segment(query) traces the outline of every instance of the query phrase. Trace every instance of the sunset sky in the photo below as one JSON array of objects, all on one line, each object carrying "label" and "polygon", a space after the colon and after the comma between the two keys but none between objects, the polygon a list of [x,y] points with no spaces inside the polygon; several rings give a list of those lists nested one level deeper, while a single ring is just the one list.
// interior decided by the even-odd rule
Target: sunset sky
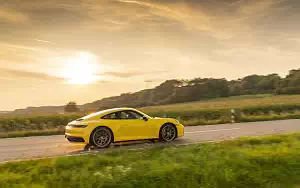
[{"label": "sunset sky", "polygon": [[261,74],[278,73],[282,76],[286,75],[290,69],[300,68],[300,0],[145,0],[141,1],[137,0],[0,0],[0,110],[12,110],[29,106],[62,105],[70,101],[75,101],[80,104],[127,92],[132,92],[156,86],[167,79],[181,78],[208,77],[235,79],[251,74]]}]

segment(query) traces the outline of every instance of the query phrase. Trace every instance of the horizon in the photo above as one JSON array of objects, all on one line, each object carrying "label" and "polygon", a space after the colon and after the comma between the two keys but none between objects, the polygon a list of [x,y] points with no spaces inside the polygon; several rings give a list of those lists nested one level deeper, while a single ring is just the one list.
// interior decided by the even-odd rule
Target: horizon
[{"label": "horizon", "polygon": [[[105,98],[115,97],[120,96],[125,93],[119,93],[119,94],[103,97],[99,99],[97,99],[93,101],[91,101],[84,103],[81,104],[76,102],[77,101],[68,101],[64,104],[48,105],[34,106],[28,106],[14,109],[10,110],[1,110],[0,108],[0,113],[3,112],[12,112],[16,110],[21,110],[29,108],[44,107],[61,107],[65,105],[69,102],[74,102],[79,106],[84,105],[88,103],[92,103],[96,101],[101,100]],[[160,85],[156,85],[155,87],[149,88],[145,88],[141,90],[136,91],[128,92],[130,94],[142,91],[142,90],[153,89],[158,86]],[[231,80],[224,78],[211,78],[214,79],[224,79],[228,81],[236,81],[240,79],[244,78],[243,76],[242,78],[232,79]],[[285,78],[288,74],[282,76],[276,73],[270,73],[272,74],[276,74],[280,76],[281,78]],[[271,74],[267,74],[265,75],[258,75],[259,76],[266,76]],[[184,80],[184,78],[183,78],[179,79],[178,80]],[[245,77],[248,76],[252,76],[250,75],[246,75]],[[299,70],[297,69],[291,69],[294,70]],[[251,74],[253,75],[257,75],[257,74]],[[160,83],[161,84],[165,82]],[[195,77],[198,78],[200,77]],[[204,79],[206,78],[201,78]]]},{"label": "horizon", "polygon": [[228,0],[220,2],[216,1],[175,0],[169,1],[147,0],[143,1],[133,0],[111,0],[105,1],[83,0],[79,3],[75,0],[28,0],[20,2],[16,0],[11,0],[1,4],[0,11],[0,88],[0,111],[12,111],[16,109],[22,109],[32,106],[61,106],[70,101],[75,101],[80,105],[107,97],[152,88],[167,80],[185,78],[190,79],[198,77],[205,78],[224,78],[228,80],[233,80],[254,74],[260,75],[277,74],[284,78],[290,69],[299,69],[300,27],[297,23],[300,18],[300,2],[293,0]]}]

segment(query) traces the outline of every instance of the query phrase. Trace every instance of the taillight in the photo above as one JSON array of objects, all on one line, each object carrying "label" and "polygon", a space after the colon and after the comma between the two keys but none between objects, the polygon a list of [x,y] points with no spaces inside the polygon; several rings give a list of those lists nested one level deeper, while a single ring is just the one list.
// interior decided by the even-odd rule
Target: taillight
[{"label": "taillight", "polygon": [[86,125],[76,125],[72,124],[74,125],[70,124],[72,125],[68,125],[75,128],[86,128],[88,126]]}]

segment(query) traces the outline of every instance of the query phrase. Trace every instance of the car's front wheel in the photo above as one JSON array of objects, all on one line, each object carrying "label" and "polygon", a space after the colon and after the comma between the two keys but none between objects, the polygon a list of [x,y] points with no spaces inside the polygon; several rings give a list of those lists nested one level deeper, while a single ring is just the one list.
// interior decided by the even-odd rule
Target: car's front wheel
[{"label": "car's front wheel", "polygon": [[113,135],[110,129],[109,129],[105,127],[97,127],[91,134],[90,139],[90,143],[96,147],[99,148],[104,148],[108,147],[111,143],[113,139]]},{"label": "car's front wheel", "polygon": [[175,126],[171,124],[165,124],[167,125],[163,125],[160,131],[159,138],[160,136],[160,140],[167,142],[173,141],[176,137],[177,135],[177,131]]}]

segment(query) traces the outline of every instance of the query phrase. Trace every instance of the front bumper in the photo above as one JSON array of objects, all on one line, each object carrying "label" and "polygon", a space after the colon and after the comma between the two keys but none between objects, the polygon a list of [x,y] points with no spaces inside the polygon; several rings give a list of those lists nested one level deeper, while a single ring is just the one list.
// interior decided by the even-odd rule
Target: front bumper
[{"label": "front bumper", "polygon": [[184,126],[182,124],[178,124],[177,126],[176,124],[177,132],[177,137],[181,137],[184,136]]}]

